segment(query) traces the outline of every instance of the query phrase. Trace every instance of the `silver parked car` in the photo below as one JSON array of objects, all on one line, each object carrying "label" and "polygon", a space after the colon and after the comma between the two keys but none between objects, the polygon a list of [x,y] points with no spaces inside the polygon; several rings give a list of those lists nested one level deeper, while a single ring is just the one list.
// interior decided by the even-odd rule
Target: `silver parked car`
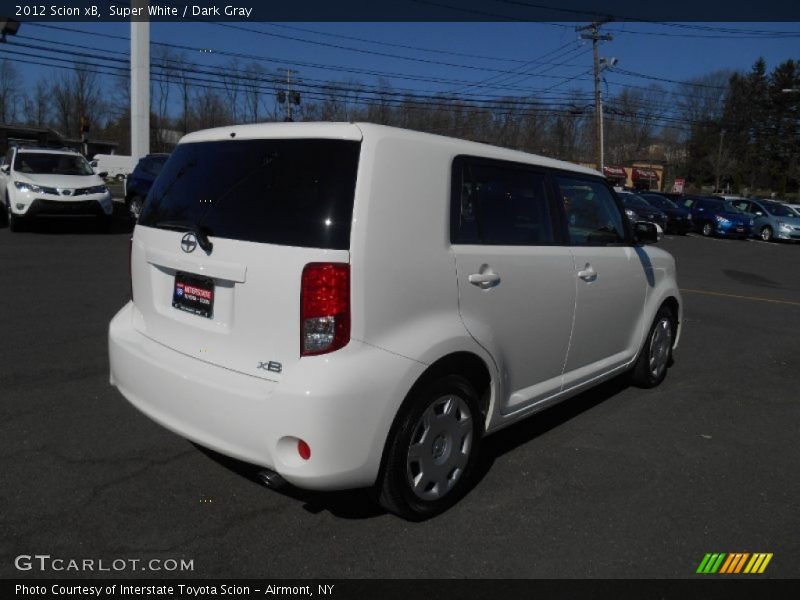
[{"label": "silver parked car", "polygon": [[800,241],[800,216],[790,207],[782,203],[763,199],[740,199],[732,202],[736,207],[753,215],[754,221],[753,228],[754,236],[758,237],[764,241],[780,240],[795,241]]}]

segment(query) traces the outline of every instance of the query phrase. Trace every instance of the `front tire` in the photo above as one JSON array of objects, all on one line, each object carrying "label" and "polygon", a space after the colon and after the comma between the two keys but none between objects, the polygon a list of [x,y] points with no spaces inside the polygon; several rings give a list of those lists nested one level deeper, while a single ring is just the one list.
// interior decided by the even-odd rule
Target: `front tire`
[{"label": "front tire", "polygon": [[676,318],[668,307],[662,306],[657,313],[644,345],[631,373],[631,382],[634,386],[647,389],[659,385],[666,376],[668,368],[672,361],[672,349],[676,328]]},{"label": "front tire", "polygon": [[128,202],[128,206],[129,214],[131,219],[134,223],[138,222],[143,206],[143,201],[141,197],[135,194]]},{"label": "front tire", "polygon": [[760,237],[762,241],[767,242],[772,241],[773,237],[773,233],[772,228],[768,226],[763,226],[760,231]]},{"label": "front tire", "polygon": [[19,232],[24,231],[25,227],[27,223],[24,217],[13,214],[9,203],[7,210],[7,221],[10,231],[15,232]]},{"label": "front tire", "polygon": [[404,406],[389,441],[382,479],[379,483],[379,502],[387,510],[405,519],[419,521],[435,516],[456,503],[468,490],[473,477],[483,428],[477,393],[469,381],[458,375],[449,375],[423,385]]},{"label": "front tire", "polygon": [[110,231],[112,227],[113,221],[113,217],[109,215],[104,215],[96,217],[95,224],[96,230],[101,233],[105,233]]},{"label": "front tire", "polygon": [[709,223],[705,223],[702,227],[702,235],[709,237],[713,235],[713,226]]}]

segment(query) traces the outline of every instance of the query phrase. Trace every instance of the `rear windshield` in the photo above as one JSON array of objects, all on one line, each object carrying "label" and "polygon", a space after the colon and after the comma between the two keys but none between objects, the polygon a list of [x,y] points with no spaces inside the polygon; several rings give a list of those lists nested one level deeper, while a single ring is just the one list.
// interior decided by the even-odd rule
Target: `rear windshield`
[{"label": "rear windshield", "polygon": [[164,166],[148,195],[139,224],[156,228],[170,222],[187,222],[199,226],[210,236],[247,241],[293,246],[348,250],[360,143],[338,140],[293,139],[289,140],[235,140],[180,144]]}]

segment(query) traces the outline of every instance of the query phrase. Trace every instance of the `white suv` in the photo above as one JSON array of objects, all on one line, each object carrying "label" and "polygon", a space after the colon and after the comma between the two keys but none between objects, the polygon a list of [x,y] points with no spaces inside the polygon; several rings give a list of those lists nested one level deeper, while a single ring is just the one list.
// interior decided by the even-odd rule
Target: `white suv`
[{"label": "white suv", "polygon": [[105,174],[97,174],[82,155],[74,151],[37,148],[26,148],[12,147],[7,152],[0,167],[0,197],[3,203],[0,219],[6,219],[11,231],[19,231],[30,220],[37,216],[94,215],[102,226],[108,226],[113,212],[113,200],[102,178]]},{"label": "white suv", "polygon": [[111,381],[134,406],[167,428],[208,448],[264,467],[264,481],[314,489],[373,488],[384,507],[408,519],[425,519],[452,505],[468,488],[482,437],[616,375],[629,372],[635,384],[649,388],[663,381],[679,336],[682,308],[672,256],[642,243],[657,240],[654,224],[628,222],[613,190],[598,173],[575,165],[477,143],[368,124],[283,123],[225,127],[186,135],[155,182],[133,236],[131,252],[132,299],[111,321],[109,335]]}]

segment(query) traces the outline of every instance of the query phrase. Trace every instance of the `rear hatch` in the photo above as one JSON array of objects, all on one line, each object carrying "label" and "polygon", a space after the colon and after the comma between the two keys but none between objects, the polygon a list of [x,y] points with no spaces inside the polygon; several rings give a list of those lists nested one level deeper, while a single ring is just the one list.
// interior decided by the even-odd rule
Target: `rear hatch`
[{"label": "rear hatch", "polygon": [[135,231],[131,258],[133,300],[136,307],[135,327],[144,335],[168,347],[203,361],[265,379],[278,380],[300,357],[300,299],[302,270],[309,263],[349,263],[350,234],[360,143],[359,139],[229,139],[203,140],[180,144],[155,181]]}]

